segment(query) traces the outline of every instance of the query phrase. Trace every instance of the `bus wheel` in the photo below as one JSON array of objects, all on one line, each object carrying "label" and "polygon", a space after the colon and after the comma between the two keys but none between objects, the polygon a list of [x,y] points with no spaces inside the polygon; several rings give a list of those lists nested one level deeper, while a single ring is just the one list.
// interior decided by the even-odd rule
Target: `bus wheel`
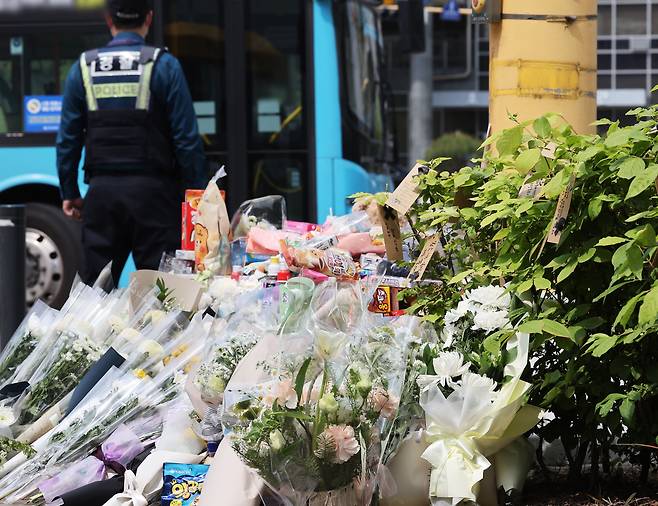
[{"label": "bus wheel", "polygon": [[33,305],[36,300],[41,299],[53,307],[60,308],[68,297],[71,285],[80,266],[82,255],[79,225],[66,217],[60,209],[55,206],[37,203],[29,203],[26,209],[26,300],[29,308]]}]

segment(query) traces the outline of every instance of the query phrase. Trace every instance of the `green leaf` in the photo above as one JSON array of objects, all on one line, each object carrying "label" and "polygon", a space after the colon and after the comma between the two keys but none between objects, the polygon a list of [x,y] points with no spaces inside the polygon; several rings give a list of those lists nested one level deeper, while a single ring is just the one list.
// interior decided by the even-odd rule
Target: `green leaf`
[{"label": "green leaf", "polygon": [[519,327],[519,331],[524,333],[533,334],[538,334],[543,333],[544,325],[544,320],[532,320],[523,323]]},{"label": "green leaf", "polygon": [[584,162],[589,160],[595,156],[603,150],[602,145],[594,145],[589,147],[583,151],[578,153],[575,157],[575,160],[579,162]]},{"label": "green leaf", "polygon": [[619,165],[618,170],[618,177],[625,179],[632,179],[638,176],[644,172],[645,167],[645,163],[642,159],[637,157],[632,156],[627,158]]},{"label": "green leaf", "polygon": [[468,276],[472,275],[474,271],[471,268],[467,270],[457,274],[451,280],[450,278],[449,284],[456,284],[462,281],[468,277]]},{"label": "green leaf", "polygon": [[526,175],[539,161],[541,156],[541,152],[539,148],[534,148],[528,150],[522,151],[518,156],[515,161],[515,167],[522,175]]},{"label": "green leaf", "polygon": [[558,196],[563,191],[566,186],[568,179],[566,175],[564,169],[555,175],[541,190],[541,194],[549,198],[554,198]]},{"label": "green leaf", "polygon": [[585,252],[578,256],[578,263],[585,263],[592,259],[595,256],[596,252],[596,247],[595,249],[594,247],[589,249]]},{"label": "green leaf", "polygon": [[544,319],[540,320],[534,320],[525,322],[519,326],[519,331],[524,333],[535,334],[546,332],[547,333],[555,336],[569,338],[571,337],[570,333],[567,327],[560,323],[549,319]]},{"label": "green leaf", "polygon": [[634,239],[639,245],[646,247],[651,247],[656,245],[656,233],[654,229],[649,223],[644,226],[633,230],[626,233],[626,235]]},{"label": "green leaf", "polygon": [[589,352],[595,357],[601,357],[611,349],[617,344],[617,336],[611,336],[601,333],[597,333],[599,334],[594,334],[590,340],[594,344],[589,348]]},{"label": "green leaf", "polygon": [[626,424],[632,427],[635,423],[635,402],[627,397],[622,401],[619,411],[623,419]]},{"label": "green leaf", "polygon": [[637,304],[641,298],[643,294],[638,294],[627,301],[619,312],[612,326],[614,329],[617,325],[621,325],[625,329],[636,308]]},{"label": "green leaf", "polygon": [[560,283],[569,277],[575,270],[578,265],[578,259],[573,259],[562,269],[558,275],[557,279],[557,283]]},{"label": "green leaf", "polygon": [[302,402],[303,389],[305,382],[307,372],[312,359],[309,356],[303,363],[296,377],[295,386],[295,391],[297,394],[298,402]]},{"label": "green leaf", "polygon": [[539,290],[546,290],[551,288],[551,284],[550,281],[542,277],[541,277],[533,279],[535,287]]},{"label": "green leaf", "polygon": [[655,286],[646,294],[640,308],[638,320],[640,325],[645,325],[654,323],[658,317],[658,286]]},{"label": "green leaf", "polygon": [[604,143],[605,147],[609,148],[618,147],[627,144],[631,138],[631,134],[629,130],[625,129],[621,129],[613,132],[607,137]]},{"label": "green leaf", "polygon": [[585,329],[590,330],[594,329],[604,324],[606,320],[602,318],[597,316],[580,321],[580,322],[577,324]]},{"label": "green leaf", "polygon": [[590,220],[594,220],[598,217],[602,210],[603,202],[601,199],[595,198],[588,204],[588,213]]},{"label": "green leaf", "polygon": [[617,393],[612,393],[607,396],[604,400],[597,404],[596,408],[600,416],[604,417],[610,412],[616,401],[627,398],[625,394]]},{"label": "green leaf", "polygon": [[503,239],[508,236],[511,230],[510,228],[505,228],[500,230],[496,233],[492,239],[492,241],[498,241]]},{"label": "green leaf", "polygon": [[496,143],[496,147],[500,156],[513,155],[519,147],[522,141],[523,127],[518,126],[513,128],[503,131]]},{"label": "green leaf", "polygon": [[603,238],[599,240],[595,246],[598,247],[610,246],[626,242],[629,240],[621,237],[609,236]]},{"label": "green leaf", "polygon": [[549,334],[560,337],[570,338],[571,334],[566,326],[560,323],[552,320],[544,320],[544,331]]},{"label": "green leaf", "polygon": [[549,122],[546,117],[540,117],[535,120],[533,124],[533,128],[536,133],[539,137],[545,138],[551,135],[551,127]]},{"label": "green leaf", "polygon": [[514,214],[518,217],[525,213],[533,207],[533,201],[530,199],[528,199],[520,205],[516,210]]},{"label": "green leaf", "polygon": [[525,281],[518,285],[517,290],[516,288],[517,293],[521,294],[526,292],[532,288],[533,284],[533,281],[534,280],[530,279]]},{"label": "green leaf", "polygon": [[652,164],[644,171],[639,175],[634,178],[629,187],[625,200],[628,200],[639,195],[655,183],[655,181],[658,176],[658,164]]}]

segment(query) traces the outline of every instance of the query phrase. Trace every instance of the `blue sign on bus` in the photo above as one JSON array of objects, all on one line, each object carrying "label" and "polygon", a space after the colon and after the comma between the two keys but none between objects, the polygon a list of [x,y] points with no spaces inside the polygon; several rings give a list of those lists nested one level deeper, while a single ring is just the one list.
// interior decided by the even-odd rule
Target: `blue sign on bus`
[{"label": "blue sign on bus", "polygon": [[23,130],[27,133],[34,133],[55,132],[58,130],[60,122],[62,105],[62,96],[58,95],[47,95],[43,96],[24,96],[24,126]]}]

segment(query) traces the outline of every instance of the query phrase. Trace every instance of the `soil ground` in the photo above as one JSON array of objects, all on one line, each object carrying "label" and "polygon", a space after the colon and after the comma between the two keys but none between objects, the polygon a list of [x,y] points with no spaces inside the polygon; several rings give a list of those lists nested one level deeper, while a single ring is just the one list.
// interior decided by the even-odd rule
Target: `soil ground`
[{"label": "soil ground", "polygon": [[626,474],[623,479],[619,478],[601,478],[600,486],[593,489],[586,478],[582,483],[569,484],[565,477],[559,475],[553,476],[548,480],[542,476],[531,477],[526,485],[524,495],[523,504],[530,506],[658,506],[658,479],[655,474],[648,484],[643,487],[639,486],[636,477]]}]

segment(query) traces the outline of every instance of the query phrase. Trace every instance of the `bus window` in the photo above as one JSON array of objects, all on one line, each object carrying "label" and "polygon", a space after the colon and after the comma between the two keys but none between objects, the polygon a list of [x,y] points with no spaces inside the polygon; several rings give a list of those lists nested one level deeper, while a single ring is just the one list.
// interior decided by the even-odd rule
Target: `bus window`
[{"label": "bus window", "polygon": [[66,77],[72,64],[85,49],[104,45],[109,39],[109,35],[103,30],[99,29],[92,33],[67,27],[55,31],[15,33],[0,36],[0,134],[49,133],[57,131],[62,96]]},{"label": "bus window", "polygon": [[210,2],[199,0],[174,0],[164,4],[164,32],[165,44],[171,53],[178,58],[182,66],[189,85],[198,119],[199,131],[208,150],[226,150],[226,127],[224,123],[225,107],[225,92],[224,79],[226,74],[224,56],[225,37],[223,15],[223,2]]},{"label": "bus window", "polygon": [[276,2],[269,0],[249,0],[246,4],[247,79],[249,111],[249,147],[264,149],[297,149],[305,147],[306,141],[304,125],[303,92],[304,33],[299,28],[303,26],[303,8],[300,0],[280,0]]},{"label": "bus window", "polygon": [[385,158],[384,154],[385,134],[380,71],[382,50],[381,31],[378,18],[372,8],[356,0],[348,0],[338,5],[339,30],[338,34],[343,64],[342,88],[345,125],[343,139],[345,157],[361,165],[370,171],[380,172]]},{"label": "bus window", "polygon": [[247,93],[247,139],[248,161],[250,169],[251,195],[258,196],[277,194],[286,197],[288,214],[291,219],[306,219],[308,215],[308,144],[304,106],[305,24],[303,0],[250,0],[245,2],[247,61],[246,89]]}]

